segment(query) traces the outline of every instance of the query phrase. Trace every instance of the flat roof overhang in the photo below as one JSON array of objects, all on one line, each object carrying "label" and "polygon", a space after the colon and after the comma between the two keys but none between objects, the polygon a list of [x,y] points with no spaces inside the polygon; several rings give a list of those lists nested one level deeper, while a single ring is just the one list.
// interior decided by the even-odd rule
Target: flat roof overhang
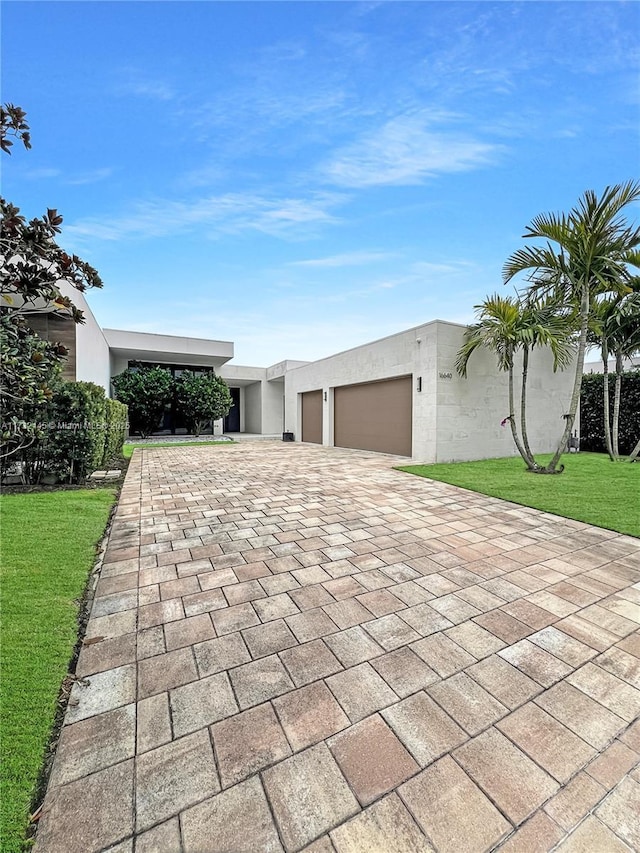
[{"label": "flat roof overhang", "polygon": [[143,361],[192,366],[203,366],[220,367],[234,356],[234,344],[230,342],[177,336],[109,329],[103,329],[111,353],[131,361]]}]

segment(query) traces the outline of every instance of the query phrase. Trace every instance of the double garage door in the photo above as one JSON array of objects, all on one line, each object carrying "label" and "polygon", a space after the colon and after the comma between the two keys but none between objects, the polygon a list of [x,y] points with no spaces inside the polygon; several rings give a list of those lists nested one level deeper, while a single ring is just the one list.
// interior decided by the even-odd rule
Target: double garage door
[{"label": "double garage door", "polygon": [[[406,376],[386,380],[334,388],[334,445],[340,447],[368,450],[404,456],[412,456],[412,376]],[[322,390],[302,394],[302,440],[322,444],[322,411],[323,401]]]}]

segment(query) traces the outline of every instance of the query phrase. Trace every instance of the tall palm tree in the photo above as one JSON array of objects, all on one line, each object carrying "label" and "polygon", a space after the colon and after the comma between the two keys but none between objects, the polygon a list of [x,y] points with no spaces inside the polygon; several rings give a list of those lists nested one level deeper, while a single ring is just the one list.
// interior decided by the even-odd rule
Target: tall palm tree
[{"label": "tall palm tree", "polygon": [[574,382],[563,434],[552,459],[542,472],[557,473],[559,460],[566,447],[573,428],[580,396],[589,322],[595,299],[605,294],[621,294],[629,292],[633,277],[630,267],[640,267],[640,227],[630,227],[621,215],[624,208],[640,198],[640,182],[629,182],[605,188],[601,198],[592,190],[587,190],[569,214],[542,214],[534,218],[524,233],[524,238],[542,238],[546,245],[520,248],[508,258],[503,269],[503,279],[506,284],[519,274],[527,272],[530,293],[552,297],[568,309],[574,309],[579,322],[579,330]]},{"label": "tall palm tree", "polygon": [[[588,339],[600,346],[603,365],[603,418],[606,449],[612,461],[620,460],[619,445],[619,418],[624,360],[633,356],[640,350],[640,285],[634,281],[634,292],[626,296],[600,300],[595,304],[589,330]],[[612,354],[615,359],[615,375],[613,419],[611,415],[609,384],[609,359]]]},{"label": "tall palm tree", "polygon": [[[536,471],[540,468],[529,446],[526,422],[526,401],[529,353],[536,346],[545,345],[551,348],[554,358],[554,370],[570,363],[573,353],[570,331],[565,319],[560,316],[548,299],[523,303],[518,299],[495,294],[476,307],[478,322],[468,327],[465,333],[463,344],[457,355],[456,369],[461,376],[466,377],[468,363],[471,356],[479,347],[485,347],[496,354],[499,369],[508,372],[509,404],[509,423],[515,445],[529,470]],[[520,404],[520,436],[516,419],[514,385],[514,357],[520,349],[523,353],[523,365]]]}]

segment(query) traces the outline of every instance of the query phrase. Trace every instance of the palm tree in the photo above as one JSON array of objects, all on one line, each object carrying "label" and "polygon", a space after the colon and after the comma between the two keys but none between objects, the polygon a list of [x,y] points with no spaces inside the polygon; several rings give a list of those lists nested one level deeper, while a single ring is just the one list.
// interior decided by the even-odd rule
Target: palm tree
[{"label": "palm tree", "polygon": [[640,198],[640,182],[630,182],[606,188],[600,198],[591,190],[586,191],[575,207],[567,214],[542,214],[534,218],[524,234],[524,238],[540,238],[546,240],[546,245],[520,248],[508,258],[502,270],[505,284],[521,273],[528,273],[529,291],[533,296],[548,296],[567,309],[576,311],[579,332],[574,382],[568,413],[564,415],[566,425],[552,461],[539,471],[546,473],[559,473],[558,464],[573,429],[580,396],[589,322],[595,300],[601,295],[629,293],[633,277],[629,267],[640,267],[640,227],[629,227],[620,214],[626,206]]},{"label": "palm tree", "polygon": [[[600,345],[603,368],[603,415],[605,443],[609,455],[612,461],[619,461],[619,419],[622,379],[624,360],[633,356],[640,350],[640,292],[636,289],[633,293],[622,297],[601,300],[595,304],[588,337],[592,342]],[[609,360],[611,354],[615,359],[615,377],[613,419],[611,419],[609,384]]]},{"label": "palm tree", "polygon": [[[546,345],[551,348],[554,358],[554,370],[570,363],[573,355],[573,348],[566,319],[558,314],[550,300],[524,302],[511,297],[502,297],[495,294],[476,307],[479,322],[468,327],[465,333],[463,345],[458,353],[456,364],[457,373],[466,378],[468,362],[473,352],[480,347],[488,348],[497,355],[499,369],[508,372],[509,394],[509,422],[515,445],[529,470],[536,471],[540,468],[534,457],[529,445],[526,421],[526,401],[529,355],[534,346]],[[520,438],[516,421],[514,394],[514,357],[521,348],[523,355],[523,362],[520,407]]]}]

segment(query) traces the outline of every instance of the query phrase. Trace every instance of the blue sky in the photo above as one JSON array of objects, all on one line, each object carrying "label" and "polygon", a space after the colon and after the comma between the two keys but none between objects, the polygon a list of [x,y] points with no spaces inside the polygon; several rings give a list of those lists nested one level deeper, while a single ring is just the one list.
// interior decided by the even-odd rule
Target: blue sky
[{"label": "blue sky", "polygon": [[104,278],[104,291],[91,293],[89,302],[102,326],[234,340],[237,363],[267,365],[285,358],[314,359],[435,318],[466,323],[484,295],[503,289],[500,272],[505,258],[522,244],[523,227],[539,212],[570,208],[586,188],[598,189],[638,175],[640,5],[634,2],[399,2],[6,2],[3,8],[3,100],[23,106],[31,123],[33,148],[3,158],[3,194],[31,217],[55,206],[65,216],[61,244],[93,263]]}]

